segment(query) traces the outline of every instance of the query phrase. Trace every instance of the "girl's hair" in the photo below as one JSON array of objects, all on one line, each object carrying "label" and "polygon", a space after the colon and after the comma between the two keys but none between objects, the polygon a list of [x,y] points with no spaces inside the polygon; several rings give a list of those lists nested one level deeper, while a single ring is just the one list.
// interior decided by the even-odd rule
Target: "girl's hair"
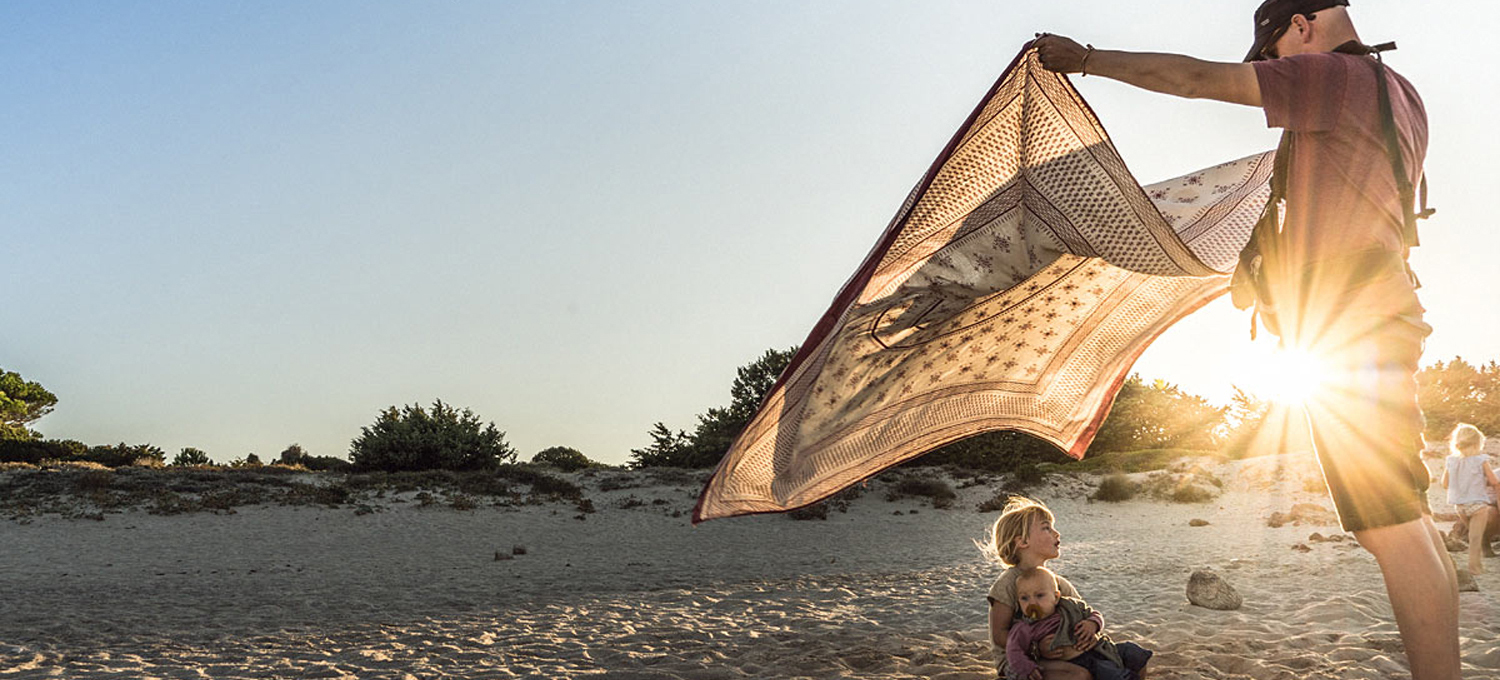
[{"label": "girl's hair", "polygon": [[1459,423],[1452,432],[1450,439],[1450,448],[1455,455],[1475,455],[1480,452],[1486,439],[1483,433],[1475,426],[1465,423]]},{"label": "girl's hair", "polygon": [[1039,516],[1045,517],[1050,523],[1054,518],[1050,510],[1040,502],[1021,496],[1012,496],[1007,501],[1000,515],[989,531],[985,542],[975,541],[976,546],[986,555],[998,559],[1004,566],[1011,567],[1019,563],[1017,542],[1025,538],[1034,518]]}]

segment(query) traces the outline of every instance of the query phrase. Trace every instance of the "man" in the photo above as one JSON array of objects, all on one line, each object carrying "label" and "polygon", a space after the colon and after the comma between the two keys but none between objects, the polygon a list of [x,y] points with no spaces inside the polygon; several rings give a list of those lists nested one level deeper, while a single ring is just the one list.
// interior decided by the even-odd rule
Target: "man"
[{"label": "man", "polygon": [[[1284,223],[1278,239],[1283,255],[1267,273],[1282,343],[1323,355],[1338,377],[1307,409],[1318,457],[1343,524],[1376,559],[1381,568],[1412,671],[1417,680],[1460,678],[1456,573],[1426,504],[1427,472],[1419,458],[1422,423],[1414,379],[1424,337],[1429,333],[1404,256],[1415,239],[1387,148],[1375,60],[1360,42],[1343,0],[1266,0],[1255,13],[1255,42],[1244,63],[1214,63],[1180,55],[1097,50],[1059,36],[1043,36],[1035,42],[1042,65],[1053,71],[1107,77],[1160,93],[1263,107],[1269,126],[1287,130]],[[1385,71],[1402,163],[1412,185],[1418,184],[1427,141],[1426,117],[1420,98],[1404,77]]]}]

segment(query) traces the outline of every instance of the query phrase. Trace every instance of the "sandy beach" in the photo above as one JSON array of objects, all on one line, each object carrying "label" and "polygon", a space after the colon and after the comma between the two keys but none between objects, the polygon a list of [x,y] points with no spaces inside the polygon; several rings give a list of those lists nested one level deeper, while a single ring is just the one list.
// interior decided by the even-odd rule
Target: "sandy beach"
[{"label": "sandy beach", "polygon": [[[568,475],[583,487],[595,513],[564,503],[462,510],[391,495],[373,509],[249,505],[225,514],[152,515],[139,510],[107,514],[102,521],[48,515],[0,522],[0,676],[11,678],[733,678],[994,678],[985,624],[985,592],[1000,568],[984,560],[972,543],[996,515],[975,507],[1005,491],[1005,477],[951,481],[959,498],[944,510],[923,499],[885,500],[894,471],[869,482],[863,496],[823,520],[795,521],[779,514],[688,524],[698,488],[692,479],[655,480],[643,473],[604,471]],[[1206,503],[1175,503],[1143,497],[1115,504],[1087,500],[1100,479],[1095,475],[1053,476],[1030,492],[1054,508],[1063,537],[1063,557],[1053,563],[1106,618],[1110,635],[1155,649],[1154,679],[1391,678],[1405,675],[1405,660],[1376,564],[1327,518],[1270,527],[1267,520],[1301,502],[1329,507],[1307,456],[1288,455],[1212,465],[1206,470],[1223,481],[1223,494]],[[1500,678],[1500,560],[1492,560],[1476,591],[1461,593],[1462,650],[1467,678]],[[1199,568],[1221,574],[1245,599],[1238,611],[1214,611],[1188,604],[1187,577]],[[1435,511],[1448,511],[1434,489]]]}]

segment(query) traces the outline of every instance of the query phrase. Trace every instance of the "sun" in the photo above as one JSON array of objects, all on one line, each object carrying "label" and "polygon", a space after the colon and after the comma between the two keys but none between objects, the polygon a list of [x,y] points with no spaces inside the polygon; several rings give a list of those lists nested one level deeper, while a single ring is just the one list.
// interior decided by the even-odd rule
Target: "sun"
[{"label": "sun", "polygon": [[1320,391],[1327,377],[1327,372],[1322,360],[1310,352],[1293,349],[1281,349],[1274,352],[1267,373],[1267,378],[1272,384],[1266,393],[1266,398],[1288,405],[1303,405]]},{"label": "sun", "polygon": [[1328,377],[1328,371],[1323,360],[1314,354],[1304,350],[1280,348],[1265,350],[1260,345],[1249,363],[1240,373],[1240,380],[1235,382],[1243,389],[1262,399],[1285,406],[1303,406],[1320,391]]}]

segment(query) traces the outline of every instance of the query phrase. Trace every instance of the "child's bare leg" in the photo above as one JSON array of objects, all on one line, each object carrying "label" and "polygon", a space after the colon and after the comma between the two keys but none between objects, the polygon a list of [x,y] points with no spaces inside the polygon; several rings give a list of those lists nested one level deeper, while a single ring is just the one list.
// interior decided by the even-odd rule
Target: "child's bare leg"
[{"label": "child's bare leg", "polygon": [[1358,542],[1375,557],[1382,572],[1414,680],[1457,680],[1461,677],[1458,638],[1458,603],[1456,577],[1439,533],[1429,516],[1401,524],[1355,532]]},{"label": "child's bare leg", "polygon": [[1481,574],[1485,572],[1482,563],[1482,549],[1485,544],[1485,532],[1490,514],[1487,508],[1473,514],[1470,518],[1469,535],[1469,567],[1471,574]]}]

